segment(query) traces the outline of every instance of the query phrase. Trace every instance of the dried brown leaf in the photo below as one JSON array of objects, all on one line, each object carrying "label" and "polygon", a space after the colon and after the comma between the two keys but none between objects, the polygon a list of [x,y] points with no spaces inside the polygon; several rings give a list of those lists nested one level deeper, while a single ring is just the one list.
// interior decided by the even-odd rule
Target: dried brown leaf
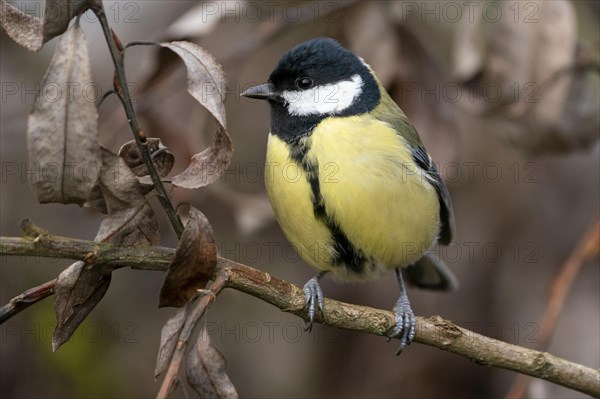
[{"label": "dried brown leaf", "polygon": [[193,189],[199,188],[210,184],[218,180],[226,170],[230,163],[233,149],[232,143],[228,134],[224,128],[218,127],[214,140],[208,148],[193,156],[190,164],[183,172],[172,178],[172,184],[182,188]]},{"label": "dried brown leaf", "polygon": [[84,205],[100,211],[106,214],[110,212],[113,213],[130,207],[132,201],[139,201],[144,198],[140,197],[142,191],[136,178],[123,160],[106,148],[100,147],[102,165],[99,177],[92,191],[88,200]]},{"label": "dried brown leaf", "polygon": [[190,385],[202,398],[219,399],[233,399],[239,397],[234,386],[226,373],[226,361],[224,357],[217,349],[210,345],[209,338],[204,328],[199,335],[198,340],[187,355],[186,360],[186,374],[187,380]]},{"label": "dried brown leaf", "polygon": [[[102,147],[102,155],[103,165],[98,184],[108,216],[103,219],[94,241],[107,241],[118,244],[124,245],[140,243],[155,245],[160,243],[159,227],[154,212],[147,202],[144,196],[144,190],[131,170],[122,158]],[[102,204],[101,200],[95,199],[95,205]]]},{"label": "dried brown leaf", "polygon": [[108,212],[112,213],[132,207],[132,205],[140,205],[144,200],[137,178],[126,164],[124,160],[109,150],[102,148],[102,160],[103,167],[100,176],[99,182],[106,198]]},{"label": "dried brown leaf", "polygon": [[40,203],[50,202],[83,204],[88,199],[97,179],[101,164],[100,148],[97,139],[97,111],[93,100],[84,97],[84,92],[73,85],[91,81],[91,72],[86,37],[79,25],[75,24],[67,31],[58,44],[51,62],[42,83],[42,88],[36,100],[28,121],[27,133],[29,160],[29,168],[37,172],[30,175],[30,182]]},{"label": "dried brown leaf", "polygon": [[85,205],[108,215],[102,221],[94,241],[106,241],[123,245],[140,243],[155,245],[160,244],[160,238],[158,222],[152,209],[148,204],[144,196],[148,190],[138,182],[137,178],[126,164],[124,160],[109,150],[102,148],[102,166],[100,178],[92,191],[90,198]]},{"label": "dried brown leaf", "polygon": [[172,306],[179,307],[184,305],[196,294],[198,289],[203,289],[209,281],[217,262],[216,247],[212,229],[208,220],[199,210],[191,207],[189,212],[190,216],[181,238],[173,260],[169,266],[165,280],[160,292],[159,307]]},{"label": "dried brown leaf", "polygon": [[[201,2],[191,8],[171,24],[161,36],[163,41],[178,41],[194,39],[195,41],[213,32],[222,20],[222,14],[213,12],[211,3]],[[173,68],[179,57],[171,51],[164,48],[160,48],[157,58],[156,68],[146,82],[141,91],[149,90],[158,87],[165,82],[173,72]],[[237,4],[241,5],[245,0],[238,0]]]},{"label": "dried brown leaf", "polygon": [[191,163],[183,172],[172,179],[172,184],[184,188],[192,189],[203,187],[216,181],[223,173],[230,163],[233,149],[231,140],[226,130],[226,122],[224,102],[225,98],[225,77],[221,67],[208,52],[196,44],[183,41],[161,43],[160,45],[173,51],[184,61],[188,72],[188,92],[211,113],[218,125],[215,137],[210,147],[192,157]]},{"label": "dried brown leaf", "polygon": [[188,92],[201,104],[209,111],[221,126],[226,127],[225,108],[224,104],[225,98],[225,92],[226,78],[221,66],[206,50],[194,43],[183,41],[176,41],[167,43],[160,43],[161,46],[168,48],[177,54],[184,62],[188,71]]},{"label": "dried brown leaf", "polygon": [[94,241],[103,242],[108,242],[121,245],[143,244],[156,245],[160,244],[159,226],[154,210],[145,202],[137,206],[124,209],[108,215],[102,221]]},{"label": "dried brown leaf", "polygon": [[[170,172],[175,162],[175,158],[162,143],[159,138],[148,138],[147,141],[148,148],[153,157],[153,162],[159,175],[163,177],[167,176]],[[122,145],[119,151],[119,155],[136,176],[141,177],[149,174],[143,160],[136,141],[132,140]],[[160,151],[157,155],[153,155],[158,151]]]},{"label": "dried brown leaf", "polygon": [[185,318],[187,310],[187,305],[178,310],[175,315],[166,322],[161,331],[161,336],[159,350],[157,358],[157,362],[155,368],[155,378],[167,370],[169,364],[175,350],[177,341],[185,322]]},{"label": "dried brown leaf", "polygon": [[[101,147],[102,166],[99,178],[84,206],[95,209],[105,214],[109,214],[109,208],[112,213],[129,208],[131,203],[143,201],[143,196],[154,189],[151,182],[147,185],[141,184],[138,178],[134,175],[132,170],[127,166],[126,161],[121,158],[108,149]],[[110,206],[107,206],[107,200]]]},{"label": "dried brown leaf", "polygon": [[79,261],[74,263],[62,272],[58,277],[54,293],[54,299],[57,323],[52,340],[53,352],[57,349],[65,342],[69,339],[76,329],[99,302],[102,298],[107,290],[111,279],[111,275],[101,273],[98,267],[86,267],[85,262]]},{"label": "dried brown leaf", "polygon": [[8,3],[4,0],[0,0],[0,24],[9,36],[18,44],[31,51],[37,51],[41,49],[44,43],[61,34],[67,30],[70,20],[74,17],[84,12],[93,2],[92,0],[46,0],[44,15],[43,19],[25,14],[16,7]]},{"label": "dried brown leaf", "polygon": [[91,208],[100,212],[104,214],[108,213],[106,202],[104,198],[101,187],[98,182],[93,188],[87,201],[82,205],[85,207]]},{"label": "dried brown leaf", "polygon": [[43,23],[41,19],[33,16],[28,15],[22,12],[16,7],[8,3],[4,0],[0,0],[0,5],[1,9],[0,16],[0,24],[4,31],[18,44],[31,51],[38,51],[43,46]]},{"label": "dried brown leaf", "polygon": [[74,17],[82,13],[94,3],[94,0],[46,0],[45,10],[44,14],[43,31],[44,42],[63,33],[67,28],[70,20]]}]

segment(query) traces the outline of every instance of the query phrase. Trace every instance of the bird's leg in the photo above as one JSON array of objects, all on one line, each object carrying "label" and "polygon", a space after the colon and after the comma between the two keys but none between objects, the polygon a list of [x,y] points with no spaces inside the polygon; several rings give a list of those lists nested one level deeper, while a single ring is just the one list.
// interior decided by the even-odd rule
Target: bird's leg
[{"label": "bird's leg", "polygon": [[394,307],[395,316],[396,322],[395,326],[388,336],[389,338],[400,337],[400,346],[396,354],[397,356],[402,352],[404,348],[412,342],[415,336],[416,320],[407,295],[400,268],[396,268],[395,270],[399,285],[400,291],[400,295]]},{"label": "bird's leg", "polygon": [[305,284],[303,288],[305,295],[305,306],[308,305],[308,313],[309,321],[305,325],[304,331],[311,332],[315,314],[315,304],[322,313],[324,304],[323,294],[319,284],[319,280],[328,272],[326,271],[322,271],[312,278]]}]

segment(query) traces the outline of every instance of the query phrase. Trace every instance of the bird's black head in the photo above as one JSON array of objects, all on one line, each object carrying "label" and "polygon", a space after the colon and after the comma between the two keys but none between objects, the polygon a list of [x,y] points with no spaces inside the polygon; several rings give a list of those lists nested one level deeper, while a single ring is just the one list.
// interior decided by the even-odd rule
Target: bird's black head
[{"label": "bird's black head", "polygon": [[360,114],[371,111],[379,103],[380,95],[378,86],[369,68],[362,59],[344,48],[335,40],[328,38],[317,38],[302,43],[291,49],[282,57],[269,77],[269,83],[251,88],[241,95],[249,97],[269,100],[271,107],[271,132],[290,142],[310,133],[321,120],[331,116],[347,116]]},{"label": "bird's black head", "polygon": [[350,80],[353,75],[362,72],[369,72],[364,64],[356,55],[342,47],[336,40],[328,38],[317,38],[302,43],[291,49],[282,57],[269,77],[269,81],[280,91],[287,90],[291,91],[308,89],[312,87],[335,83],[346,80]]}]

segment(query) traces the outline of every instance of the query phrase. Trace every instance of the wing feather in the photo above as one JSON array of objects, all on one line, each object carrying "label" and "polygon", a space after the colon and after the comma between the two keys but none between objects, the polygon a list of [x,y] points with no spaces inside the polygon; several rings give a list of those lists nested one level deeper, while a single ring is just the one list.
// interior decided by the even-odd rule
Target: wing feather
[{"label": "wing feather", "polygon": [[454,234],[454,220],[450,196],[447,188],[443,180],[431,158],[422,145],[412,149],[412,155],[415,162],[425,173],[429,180],[436,190],[440,203],[440,219],[441,227],[438,241],[442,244],[447,245],[451,242]]}]

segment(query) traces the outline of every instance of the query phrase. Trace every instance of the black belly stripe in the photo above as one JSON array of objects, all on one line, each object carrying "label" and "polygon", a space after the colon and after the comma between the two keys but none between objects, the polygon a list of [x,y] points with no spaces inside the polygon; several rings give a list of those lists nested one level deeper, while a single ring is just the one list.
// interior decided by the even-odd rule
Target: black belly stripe
[{"label": "black belly stripe", "polygon": [[320,189],[320,185],[318,177],[318,165],[308,160],[306,156],[310,148],[305,140],[299,140],[290,144],[291,150],[291,157],[306,173],[311,189],[311,198],[314,214],[317,219],[322,220],[329,230],[334,244],[333,248],[336,254],[335,258],[332,259],[332,263],[339,266],[344,265],[356,273],[363,273],[365,270],[365,255],[352,244],[337,222],[327,213],[325,205]]},{"label": "black belly stripe", "polygon": [[327,224],[329,229],[331,232],[334,243],[334,249],[337,255],[334,259],[334,263],[337,265],[344,265],[350,268],[354,272],[359,274],[365,272],[365,258],[361,251],[357,250],[337,224]]}]

